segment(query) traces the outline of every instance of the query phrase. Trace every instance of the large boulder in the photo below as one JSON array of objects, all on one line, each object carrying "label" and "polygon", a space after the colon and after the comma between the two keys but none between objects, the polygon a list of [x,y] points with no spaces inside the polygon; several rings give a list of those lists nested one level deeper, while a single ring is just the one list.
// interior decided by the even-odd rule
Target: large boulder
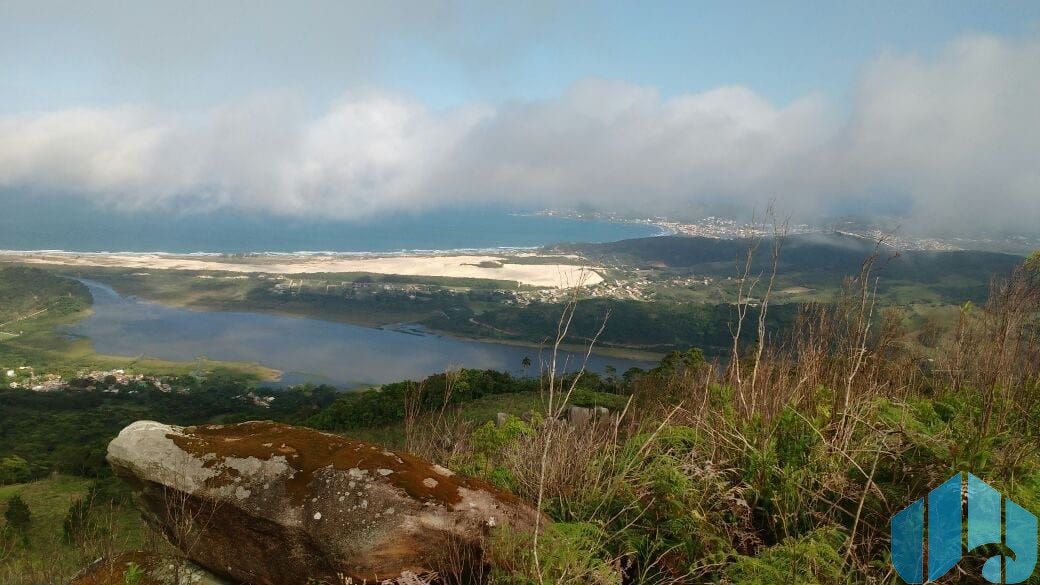
[{"label": "large boulder", "polygon": [[140,495],[144,517],[196,563],[218,574],[255,585],[273,585],[317,582],[374,582],[435,572],[447,555],[457,560],[478,551],[488,531],[496,525],[510,525],[519,530],[532,530],[538,513],[520,500],[483,482],[466,478],[416,457],[368,443],[307,429],[269,422],[179,427],[143,420],[128,426],[108,446],[108,460],[118,475],[128,481]]}]

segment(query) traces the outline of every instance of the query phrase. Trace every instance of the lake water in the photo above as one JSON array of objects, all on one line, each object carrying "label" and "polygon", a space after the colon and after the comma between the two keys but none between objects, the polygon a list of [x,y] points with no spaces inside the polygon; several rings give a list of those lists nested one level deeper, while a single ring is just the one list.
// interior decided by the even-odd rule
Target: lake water
[{"label": "lake water", "polygon": [[[378,329],[312,319],[237,312],[204,312],[166,306],[120,295],[110,287],[93,281],[84,281],[94,297],[93,315],[69,328],[71,334],[89,337],[98,353],[128,356],[145,356],[178,361],[190,361],[202,356],[214,360],[256,362],[285,372],[281,384],[308,382],[328,383],[343,387],[417,379],[455,367],[490,369],[522,374],[521,361],[529,356],[536,370],[540,357],[540,349],[457,339],[435,335],[414,326]],[[593,355],[588,366],[590,370],[600,372],[609,364],[621,371],[633,366],[646,367],[652,364]],[[571,363],[570,372],[580,365],[582,357],[566,353],[559,363]]]},{"label": "lake water", "polygon": [[41,197],[15,197],[0,190],[0,250],[61,250],[87,252],[116,251],[121,252],[224,253],[321,251],[348,252],[382,252],[533,247],[564,242],[604,242],[661,234],[662,230],[652,225],[580,220],[519,214],[498,208],[451,209],[411,214],[391,214],[365,221],[352,222],[221,213],[184,215],[145,213],[128,214],[96,208],[82,201]]}]

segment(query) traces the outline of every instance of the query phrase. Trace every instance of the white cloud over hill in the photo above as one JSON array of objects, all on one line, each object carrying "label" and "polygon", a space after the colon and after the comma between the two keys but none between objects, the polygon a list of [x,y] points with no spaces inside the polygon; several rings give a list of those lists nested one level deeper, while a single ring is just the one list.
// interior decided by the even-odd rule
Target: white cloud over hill
[{"label": "white cloud over hill", "polygon": [[1040,211],[1040,43],[978,36],[962,38],[932,56],[888,53],[864,68],[847,112],[812,94],[786,105],[772,104],[747,87],[723,87],[701,93],[662,97],[654,88],[596,79],[581,80],[553,99],[432,110],[403,96],[372,91],[347,94],[320,115],[310,117],[291,94],[267,94],[200,114],[177,114],[136,106],[71,109],[0,117],[0,186],[65,193],[122,209],[251,210],[288,215],[350,218],[471,201],[496,201],[558,207],[581,203],[610,208],[666,211],[705,201],[727,201],[751,207],[774,197],[783,210],[808,211],[880,197],[905,200],[915,216],[953,224],[1035,228]]}]

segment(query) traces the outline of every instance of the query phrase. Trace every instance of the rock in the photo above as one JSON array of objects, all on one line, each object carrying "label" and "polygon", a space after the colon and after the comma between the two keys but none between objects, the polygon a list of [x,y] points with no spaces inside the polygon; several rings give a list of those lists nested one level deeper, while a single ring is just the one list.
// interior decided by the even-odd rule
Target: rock
[{"label": "rock", "polygon": [[313,430],[268,422],[252,422],[223,426],[177,427],[143,420],[129,425],[108,446],[108,460],[118,475],[128,481],[140,495],[144,516],[188,557],[217,574],[255,585],[275,585],[324,580],[331,583],[398,579],[403,575],[433,573],[448,550],[477,550],[491,526],[507,524],[521,530],[532,530],[538,513],[518,499],[483,482],[467,478],[408,454],[391,451],[379,446]]},{"label": "rock", "polygon": [[506,413],[502,412],[498,412],[496,415],[496,425],[500,427],[506,424],[508,420],[510,415]]},{"label": "rock", "polygon": [[570,424],[576,426],[582,425],[591,421],[594,413],[593,409],[575,406],[569,406],[567,412],[567,419]]},{"label": "rock", "polygon": [[103,558],[90,565],[73,578],[69,585],[123,585],[134,582],[132,574],[138,576],[137,585],[229,585],[228,582],[215,576],[187,560],[141,552],[129,552],[110,558]]},{"label": "rock", "polygon": [[610,410],[602,406],[592,407],[581,407],[572,405],[567,408],[566,415],[567,421],[573,426],[583,425],[595,420],[603,420],[610,416]]}]

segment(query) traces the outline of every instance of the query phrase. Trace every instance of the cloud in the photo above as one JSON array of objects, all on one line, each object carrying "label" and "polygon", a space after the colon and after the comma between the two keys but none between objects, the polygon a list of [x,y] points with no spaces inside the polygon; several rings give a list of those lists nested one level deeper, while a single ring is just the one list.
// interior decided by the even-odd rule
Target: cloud
[{"label": "cloud", "polygon": [[1040,41],[977,36],[960,39],[933,56],[886,53],[869,64],[860,77],[851,106],[843,117],[825,97],[810,95],[786,105],[773,104],[745,86],[723,87],[700,93],[662,97],[654,88],[598,79],[580,80],[558,97],[535,101],[479,104],[437,111],[404,96],[370,91],[347,94],[318,116],[307,116],[301,101],[286,93],[259,96],[202,114],[182,115],[136,107],[81,109],[0,117],[0,186],[43,189],[79,196],[120,209],[223,210],[340,218],[361,218],[392,211],[417,210],[472,201],[559,207],[584,204],[605,208],[660,212],[690,209],[691,205],[725,202],[738,207],[759,206],[774,197],[781,208],[811,216],[847,207],[897,202],[908,216],[952,226],[1029,227],[1040,214],[1040,115]]},{"label": "cloud", "polygon": [[671,210],[697,199],[768,197],[773,179],[781,176],[805,152],[819,147],[830,135],[826,103],[812,96],[779,109],[744,87],[725,87],[702,93],[663,99],[653,89],[597,80],[587,80],[576,84],[557,100],[508,105],[481,120],[457,149],[447,176],[438,180],[449,185],[469,185],[483,193],[497,193],[513,201],[631,207],[634,200],[643,209]]},{"label": "cloud", "polygon": [[838,154],[830,187],[838,194],[888,190],[904,193],[912,202],[912,211],[918,219],[968,227],[976,223],[999,226],[1035,228],[1040,214],[1040,81],[1040,41],[1009,42],[985,35],[960,39],[945,49],[937,58],[928,60],[912,55],[887,54],[872,62],[861,78],[849,123],[835,140],[834,151]]}]

